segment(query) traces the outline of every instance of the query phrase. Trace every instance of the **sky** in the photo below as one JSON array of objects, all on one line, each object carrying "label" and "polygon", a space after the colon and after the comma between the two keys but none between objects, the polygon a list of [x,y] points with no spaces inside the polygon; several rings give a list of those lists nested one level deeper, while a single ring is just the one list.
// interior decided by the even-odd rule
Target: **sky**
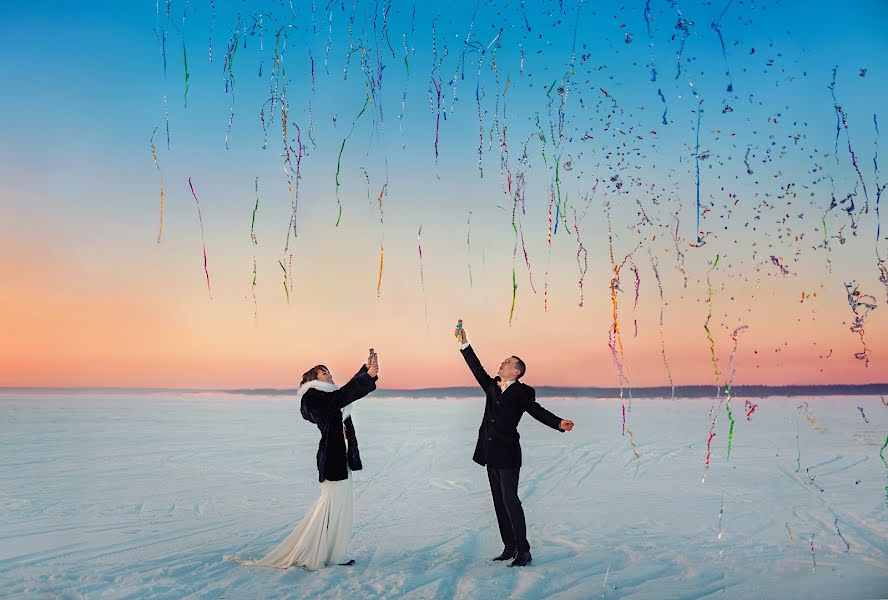
[{"label": "sky", "polygon": [[[360,366],[372,346],[380,355],[382,388],[471,385],[451,331],[459,318],[489,371],[512,353],[526,360],[529,385],[617,386],[870,383],[884,381],[888,358],[888,282],[880,281],[879,257],[888,258],[876,197],[881,185],[878,124],[885,99],[888,9],[882,2],[835,3],[745,2],[457,2],[442,6],[410,2],[172,2],[10,4],[0,25],[0,71],[5,76],[0,108],[0,386],[295,387],[306,369],[324,362],[342,383]],[[160,233],[160,181],[165,199]]]}]

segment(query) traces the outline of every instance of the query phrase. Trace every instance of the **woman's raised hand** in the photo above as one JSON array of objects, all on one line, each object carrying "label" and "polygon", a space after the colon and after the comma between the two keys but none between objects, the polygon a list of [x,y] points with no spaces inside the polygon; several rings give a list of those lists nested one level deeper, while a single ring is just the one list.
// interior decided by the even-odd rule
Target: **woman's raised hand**
[{"label": "woman's raised hand", "polygon": [[376,377],[378,373],[378,356],[372,348],[371,349],[366,364],[368,370],[368,374],[372,377]]}]

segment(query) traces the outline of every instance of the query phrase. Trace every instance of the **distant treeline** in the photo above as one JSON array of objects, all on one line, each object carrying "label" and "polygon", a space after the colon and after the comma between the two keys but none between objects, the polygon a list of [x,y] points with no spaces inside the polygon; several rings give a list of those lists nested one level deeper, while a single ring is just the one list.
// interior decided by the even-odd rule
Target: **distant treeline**
[{"label": "distant treeline", "polygon": [[[139,395],[144,394],[230,394],[258,396],[294,396],[297,389],[262,388],[215,390],[210,389],[98,387],[64,388],[34,387],[0,387],[0,393],[58,393]],[[849,396],[888,395],[888,383],[876,384],[763,386],[759,385],[737,386],[731,389],[733,398],[758,398],[772,396]],[[442,398],[467,398],[481,396],[481,389],[474,387],[450,387],[415,389],[380,389],[373,393],[376,397]],[[620,388],[581,387],[537,386],[537,397],[582,398],[620,398]],[[725,394],[724,387],[717,389],[712,385],[675,386],[674,398],[707,398]],[[667,386],[627,388],[622,389],[624,398],[673,398],[673,389]]]},{"label": "distant treeline", "polygon": [[[731,391],[733,397],[758,398],[772,396],[841,396],[884,395],[888,394],[888,382],[878,384],[842,385],[810,385],[770,386],[754,385],[733,387]],[[454,397],[458,398],[479,396],[482,392],[476,387],[443,387],[408,390],[404,389],[378,389],[373,395],[383,397],[437,398]],[[539,386],[535,388],[539,397],[582,398],[620,398],[620,388],[581,387]],[[725,388],[719,388],[718,393],[714,385],[695,385],[691,386],[675,386],[674,393],[675,398],[701,398],[714,397],[717,393],[724,396]],[[623,396],[637,398],[673,398],[672,388],[666,386],[651,387],[623,388]],[[230,393],[253,395],[295,395],[296,389],[267,389],[254,389],[226,390]]]}]

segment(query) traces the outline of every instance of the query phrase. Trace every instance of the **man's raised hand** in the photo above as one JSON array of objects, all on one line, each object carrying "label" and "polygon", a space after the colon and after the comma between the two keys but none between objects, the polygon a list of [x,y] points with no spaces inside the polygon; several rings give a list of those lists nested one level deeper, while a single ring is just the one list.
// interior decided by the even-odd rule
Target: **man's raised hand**
[{"label": "man's raised hand", "polygon": [[573,429],[574,425],[573,421],[567,420],[562,420],[560,423],[560,428],[565,431],[570,431]]},{"label": "man's raised hand", "polygon": [[461,318],[457,324],[454,330],[454,335],[459,343],[463,344],[467,343],[467,337]]}]

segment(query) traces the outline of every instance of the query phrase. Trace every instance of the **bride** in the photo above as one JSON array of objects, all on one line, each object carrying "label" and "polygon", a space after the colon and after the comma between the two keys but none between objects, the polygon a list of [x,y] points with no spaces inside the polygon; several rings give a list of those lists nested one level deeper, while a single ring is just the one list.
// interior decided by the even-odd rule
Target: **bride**
[{"label": "bride", "polygon": [[286,569],[294,565],[313,571],[330,564],[354,565],[355,560],[347,560],[347,547],[350,539],[353,519],[353,494],[351,472],[362,468],[354,425],[351,418],[351,404],[375,390],[378,371],[377,355],[371,350],[367,362],[351,380],[340,388],[335,385],[329,369],[323,365],[317,365],[304,374],[296,398],[301,400],[301,413],[304,418],[318,426],[321,436],[317,457],[317,463],[321,485],[320,496],[299,525],[282,543],[260,560],[248,561],[234,558],[239,564]]}]

